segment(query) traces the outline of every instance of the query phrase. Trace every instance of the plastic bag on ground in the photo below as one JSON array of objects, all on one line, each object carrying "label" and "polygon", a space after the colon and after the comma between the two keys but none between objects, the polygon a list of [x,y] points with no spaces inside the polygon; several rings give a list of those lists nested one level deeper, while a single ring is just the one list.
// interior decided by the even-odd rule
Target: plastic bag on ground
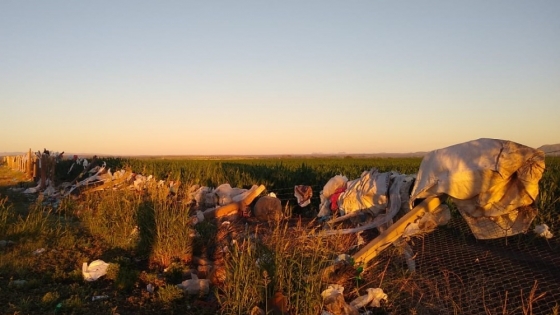
[{"label": "plastic bag on ground", "polygon": [[84,280],[89,281],[94,281],[106,274],[109,264],[105,262],[102,260],[95,260],[88,265],[85,261],[82,266],[82,271],[84,279]]}]

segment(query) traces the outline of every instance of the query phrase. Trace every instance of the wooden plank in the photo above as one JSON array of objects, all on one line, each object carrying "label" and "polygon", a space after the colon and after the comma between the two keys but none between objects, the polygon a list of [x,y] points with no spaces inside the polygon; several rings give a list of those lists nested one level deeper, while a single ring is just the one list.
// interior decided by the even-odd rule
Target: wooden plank
[{"label": "wooden plank", "polygon": [[414,222],[426,213],[434,210],[442,203],[438,196],[433,196],[427,198],[392,225],[386,230],[355,254],[353,256],[354,261],[360,264],[365,264],[377,256],[380,252],[393,243],[400,237],[403,235],[404,231],[409,224]]}]

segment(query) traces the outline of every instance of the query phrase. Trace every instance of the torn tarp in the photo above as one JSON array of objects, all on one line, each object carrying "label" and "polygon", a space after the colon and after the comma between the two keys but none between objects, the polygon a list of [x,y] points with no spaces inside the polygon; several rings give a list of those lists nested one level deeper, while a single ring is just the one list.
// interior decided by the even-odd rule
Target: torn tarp
[{"label": "torn tarp", "polygon": [[[319,217],[330,216],[333,212],[332,210],[338,208],[343,217],[353,216],[358,213],[365,213],[374,217],[374,221],[367,225],[371,228],[379,227],[390,222],[400,210],[404,212],[409,210],[409,203],[410,189],[414,182],[415,176],[402,174],[394,171],[381,173],[374,167],[371,170],[363,172],[359,178],[349,181],[342,180],[338,175],[332,178],[327,184],[321,193],[321,197],[322,203],[320,207]],[[336,196],[336,192],[340,192],[339,196],[334,199],[330,197]],[[325,194],[328,188],[329,195]]]},{"label": "torn tarp", "polygon": [[513,235],[526,231],[536,214],[536,210],[531,206],[538,194],[538,184],[545,168],[545,155],[543,151],[505,140],[483,138],[430,152],[423,158],[410,199],[411,207],[419,199],[435,196],[447,195],[451,197],[461,214],[467,222],[476,238],[481,239],[490,239]]}]

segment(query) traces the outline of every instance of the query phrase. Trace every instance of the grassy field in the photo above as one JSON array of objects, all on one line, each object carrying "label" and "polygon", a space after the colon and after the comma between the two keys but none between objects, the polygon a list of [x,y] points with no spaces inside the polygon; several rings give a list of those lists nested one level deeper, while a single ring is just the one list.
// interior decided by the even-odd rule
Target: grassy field
[{"label": "grassy field", "polygon": [[[315,239],[307,236],[311,230],[322,228],[314,219],[318,204],[318,192],[333,175],[342,174],[351,179],[376,166],[381,172],[393,170],[408,174],[416,174],[421,158],[381,158],[369,159],[347,158],[311,158],[201,160],[100,158],[114,170],[122,168],[181,183],[176,194],[171,194],[167,188],[153,185],[141,193],[130,190],[120,190],[85,193],[60,200],[24,195],[17,189],[36,185],[18,173],[0,165],[0,302],[2,314],[249,314],[256,305],[270,314],[320,314],[323,307],[321,293],[331,282],[345,285],[344,296],[347,302],[365,293],[367,288],[381,286],[389,295],[389,300],[379,308],[369,309],[374,314],[472,314],[462,292],[445,285],[445,279],[440,282],[408,271],[398,249],[388,249],[385,255],[365,266],[350,266],[327,280],[322,272],[339,254],[354,251],[358,243],[356,234]],[[228,182],[233,187],[248,188],[255,184],[264,184],[269,192],[275,192],[291,217],[285,220],[259,223],[251,218],[224,225],[208,222],[191,225],[192,213],[184,197],[189,186],[195,184],[214,187]],[[540,183],[540,196],[536,203],[539,213],[533,224],[546,223],[556,235],[560,227],[560,158],[547,158],[547,168]],[[520,293],[517,303],[500,294],[499,308],[492,308],[482,292],[481,312],[488,314],[558,314],[560,301],[546,305],[547,312],[536,311],[540,291]],[[107,274],[96,281],[88,282],[82,278],[82,265],[100,258],[109,264]],[[294,205],[293,187],[300,184],[311,185],[315,194],[309,209],[301,209]],[[208,293],[189,294],[176,285],[193,278],[193,274],[209,280],[212,284]],[[75,173],[68,174],[71,162],[65,161],[57,165],[56,176],[58,181],[72,179]],[[462,284],[478,292],[491,286],[477,283]],[[376,235],[368,231],[360,236],[367,241]],[[550,247],[553,257],[559,257],[558,245]],[[518,242],[530,243],[532,239],[516,238]],[[444,271],[448,282],[453,270]],[[443,232],[457,234],[452,227]]]}]

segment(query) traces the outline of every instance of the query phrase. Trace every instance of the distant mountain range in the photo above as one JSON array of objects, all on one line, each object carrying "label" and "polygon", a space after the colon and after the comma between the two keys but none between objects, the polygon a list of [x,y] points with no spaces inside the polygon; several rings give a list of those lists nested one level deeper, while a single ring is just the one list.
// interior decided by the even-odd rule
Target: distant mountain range
[{"label": "distant mountain range", "polygon": [[[427,152],[394,153],[374,153],[352,154],[347,154],[343,152],[329,154],[325,153],[297,154],[260,155],[216,155],[211,157],[220,159],[226,157],[294,157],[349,157],[356,158],[379,157],[423,157]],[[560,156],[560,143],[557,144],[543,145],[537,148],[538,149],[544,151],[547,156]],[[96,154],[86,153],[88,154],[64,153],[65,158],[70,158],[75,154],[81,157],[90,158]],[[0,157],[5,156],[23,155],[27,152],[0,152]],[[157,157],[174,157],[176,158],[201,157],[196,155],[166,156],[162,155]],[[143,156],[139,155],[137,156],[125,156],[128,157],[155,157],[155,155],[151,156]],[[108,157],[113,155],[97,154],[99,157]]]},{"label": "distant mountain range", "polygon": [[538,148],[540,150],[544,151],[546,155],[551,156],[560,156],[560,142],[559,144],[543,145]]}]

